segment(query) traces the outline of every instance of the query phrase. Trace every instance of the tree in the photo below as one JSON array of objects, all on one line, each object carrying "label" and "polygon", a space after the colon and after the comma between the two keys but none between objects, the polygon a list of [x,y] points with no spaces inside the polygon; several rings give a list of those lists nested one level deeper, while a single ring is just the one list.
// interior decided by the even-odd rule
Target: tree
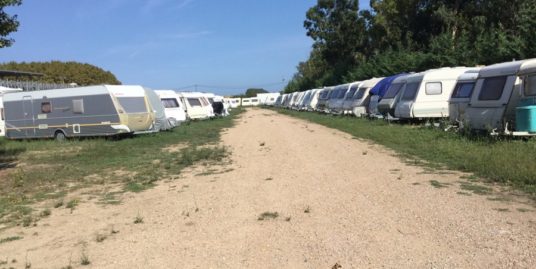
[{"label": "tree", "polygon": [[251,89],[247,89],[245,93],[245,96],[249,98],[250,97],[256,97],[258,93],[267,93],[269,92],[263,89],[255,88],[249,88]]},{"label": "tree", "polygon": [[15,62],[11,62],[0,64],[0,69],[41,73],[45,75],[41,77],[30,77],[24,79],[26,80],[50,83],[75,83],[81,86],[105,84],[121,84],[113,74],[98,67],[85,63],[52,61],[50,62],[25,62],[19,63]]},{"label": "tree", "polygon": [[4,11],[4,7],[14,6],[18,6],[22,4],[22,0],[0,0],[0,48],[8,47],[13,44],[14,40],[7,37],[11,33],[17,31],[19,24],[17,20],[17,15],[11,16]]}]

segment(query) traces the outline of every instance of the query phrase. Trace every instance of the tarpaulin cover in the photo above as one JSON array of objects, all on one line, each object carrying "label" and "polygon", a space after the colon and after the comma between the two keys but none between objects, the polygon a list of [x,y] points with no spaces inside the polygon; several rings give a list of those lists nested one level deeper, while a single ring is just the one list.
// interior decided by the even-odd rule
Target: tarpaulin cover
[{"label": "tarpaulin cover", "polygon": [[383,97],[386,93],[388,89],[394,80],[399,77],[405,75],[407,75],[407,73],[403,73],[399,74],[388,77],[385,78],[376,84],[370,91],[371,94],[374,95],[378,95],[381,97]]}]

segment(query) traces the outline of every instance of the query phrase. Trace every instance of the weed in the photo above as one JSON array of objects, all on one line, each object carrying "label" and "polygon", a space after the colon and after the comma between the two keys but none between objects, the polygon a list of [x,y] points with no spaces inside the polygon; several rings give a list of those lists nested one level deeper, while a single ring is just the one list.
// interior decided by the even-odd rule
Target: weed
[{"label": "weed", "polygon": [[517,208],[517,211],[524,213],[527,212],[531,212],[532,210],[524,208]]},{"label": "weed", "polygon": [[308,213],[306,214],[310,213],[311,209],[310,210],[310,206],[308,206],[304,209],[304,213]]},{"label": "weed", "polygon": [[25,216],[22,221],[22,226],[25,227],[29,227],[33,221],[33,218],[30,216]]},{"label": "weed", "polygon": [[279,217],[279,213],[277,212],[270,212],[268,211],[263,213],[258,217],[259,222],[260,221],[272,219],[275,219]]},{"label": "weed", "polygon": [[139,212],[135,219],[133,223],[136,224],[142,224],[144,220],[142,216],[139,215]]},{"label": "weed", "polygon": [[470,191],[475,194],[482,195],[487,195],[491,193],[492,191],[492,189],[488,187],[483,186],[470,183],[462,182],[460,185],[461,189],[468,191]]},{"label": "weed", "polygon": [[57,201],[54,205],[54,208],[58,208],[63,206],[64,205],[64,201],[62,200]]},{"label": "weed", "polygon": [[507,208],[496,208],[492,209],[500,212],[509,212],[509,209]]},{"label": "weed", "polygon": [[364,151],[363,150],[362,155],[367,155],[368,153],[368,151]]},{"label": "weed", "polygon": [[141,192],[155,186],[151,183],[146,184],[135,182],[128,182],[125,187],[125,191],[127,191],[137,193]]},{"label": "weed", "polygon": [[89,258],[85,252],[82,252],[80,259],[80,264],[86,266],[84,265],[88,265],[92,263],[90,261]]},{"label": "weed", "polygon": [[23,237],[19,236],[11,236],[13,237],[9,237],[1,239],[0,240],[0,244],[9,242],[23,239]]},{"label": "weed", "polygon": [[417,186],[417,185],[421,185],[422,184],[418,182],[414,182],[413,184],[412,182],[412,185]]},{"label": "weed", "polygon": [[291,217],[289,216],[285,218],[285,221],[290,222],[291,221]]},{"label": "weed", "polygon": [[447,186],[451,184],[446,183],[442,183],[436,180],[430,180],[430,184],[435,188],[444,188],[449,187]]},{"label": "weed", "polygon": [[77,199],[73,199],[71,200],[66,204],[66,208],[70,209],[72,211],[70,212],[74,211],[74,209],[78,206],[79,202],[79,200]]},{"label": "weed", "polygon": [[96,242],[100,242],[98,243],[102,242],[107,239],[107,235],[101,234],[97,234],[96,237]]},{"label": "weed", "polygon": [[47,217],[51,215],[51,211],[50,209],[46,209],[44,210],[40,213],[40,217]]},{"label": "weed", "polygon": [[458,193],[457,191],[457,194],[467,196],[472,196],[472,194],[471,193],[459,191]]},{"label": "weed", "polygon": [[264,179],[267,181],[271,181],[274,179],[271,177]]}]

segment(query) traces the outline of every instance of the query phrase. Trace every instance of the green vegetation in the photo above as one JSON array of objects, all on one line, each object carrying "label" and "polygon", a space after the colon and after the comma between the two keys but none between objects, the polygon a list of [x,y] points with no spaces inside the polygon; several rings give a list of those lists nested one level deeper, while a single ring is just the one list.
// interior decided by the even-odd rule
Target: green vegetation
[{"label": "green vegetation", "polygon": [[272,212],[268,211],[263,213],[258,217],[259,222],[260,221],[274,219],[278,218],[279,217],[279,213],[277,212]]},{"label": "green vegetation", "polygon": [[308,35],[313,41],[313,47],[308,60],[298,64],[297,72],[286,87],[285,92],[302,91],[326,85],[335,85],[348,82],[412,71],[417,72],[444,66],[475,66],[536,57],[536,37],[532,34],[532,29],[536,28],[536,2],[532,0],[478,0],[456,1],[434,0],[429,1],[417,0],[370,0],[371,10],[360,10],[358,0],[318,0],[316,5],[307,10],[304,26]]},{"label": "green vegetation", "polygon": [[430,180],[430,183],[433,187],[438,188],[444,188],[448,187],[449,184],[445,183],[442,183],[436,180]]},{"label": "green vegetation", "polygon": [[[284,110],[276,110],[281,113],[306,120],[343,131],[356,137],[370,140],[394,150],[410,164],[423,165],[434,168],[444,168],[473,173],[477,176],[495,182],[506,183],[523,190],[536,197],[536,168],[533,162],[536,157],[536,141],[507,140],[485,137],[469,137],[443,131],[438,129],[421,126],[417,126],[393,124],[380,120],[371,120],[348,117],[337,117],[313,113],[306,113]],[[476,194],[482,194],[490,192],[489,188],[467,183],[463,183],[461,187]]]},{"label": "green vegetation", "polygon": [[[183,168],[198,163],[209,163],[223,160],[228,154],[227,149],[217,146],[221,129],[231,127],[235,117],[242,111],[235,109],[230,117],[191,123],[180,126],[172,131],[143,135],[120,140],[96,139],[70,140],[60,144],[52,140],[12,141],[0,138],[0,161],[5,172],[0,181],[0,223],[9,222],[19,223],[24,217],[32,214],[31,204],[37,201],[52,200],[53,206],[57,208],[64,205],[68,208],[74,209],[78,203],[62,199],[69,193],[82,188],[115,184],[123,185],[125,191],[139,192],[151,187],[159,180],[179,174]],[[113,193],[100,199],[117,201]],[[18,167],[12,169],[16,162]]]},{"label": "green vegetation", "polygon": [[[86,63],[70,62],[52,61],[50,62],[23,62],[19,63],[15,62],[11,62],[0,64],[0,69],[16,71],[22,71],[40,73],[44,74],[44,76],[31,76],[23,78],[26,81],[35,81],[49,83],[59,83],[64,84],[75,83],[80,86],[93,85],[108,84],[117,85],[121,83],[112,73],[90,64]],[[10,77],[5,78],[10,79]]]},{"label": "green vegetation", "polygon": [[17,15],[11,16],[4,11],[4,7],[17,6],[21,5],[22,0],[2,0],[0,3],[0,48],[8,47],[12,45],[14,40],[6,37],[11,33],[17,31],[19,24],[17,20]]},{"label": "green vegetation", "polygon": [[24,237],[18,236],[11,236],[13,237],[9,237],[0,239],[0,244],[9,242],[19,240],[23,238]]}]

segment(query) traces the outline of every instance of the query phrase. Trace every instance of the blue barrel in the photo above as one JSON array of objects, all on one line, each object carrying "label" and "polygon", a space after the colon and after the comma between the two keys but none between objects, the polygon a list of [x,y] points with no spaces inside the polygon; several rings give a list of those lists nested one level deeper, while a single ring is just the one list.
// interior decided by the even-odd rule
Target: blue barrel
[{"label": "blue barrel", "polygon": [[531,105],[533,106],[527,106],[517,107],[516,110],[516,131],[534,133],[536,133],[536,105]]}]

